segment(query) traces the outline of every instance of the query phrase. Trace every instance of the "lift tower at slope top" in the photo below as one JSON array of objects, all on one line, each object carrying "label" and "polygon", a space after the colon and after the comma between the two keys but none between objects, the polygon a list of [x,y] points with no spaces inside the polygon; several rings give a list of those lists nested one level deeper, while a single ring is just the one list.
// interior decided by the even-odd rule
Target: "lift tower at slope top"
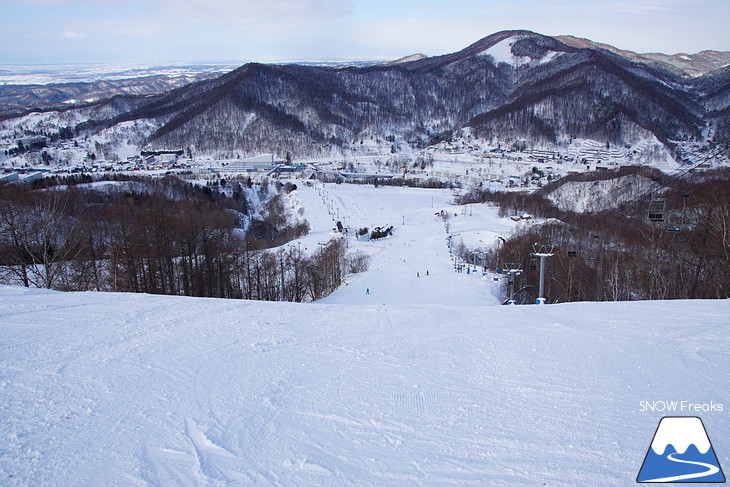
[{"label": "lift tower at slope top", "polygon": [[508,274],[508,282],[510,290],[509,300],[508,298],[507,304],[512,305],[516,305],[515,296],[515,286],[516,278],[522,274],[521,264],[517,263],[505,263],[503,271],[504,273]]},{"label": "lift tower at slope top", "polygon": [[546,304],[546,300],[544,296],[544,286],[545,264],[545,258],[553,256],[553,248],[548,249],[547,245],[538,245],[536,242],[533,246],[533,251],[532,255],[540,258],[540,269],[539,288],[539,292],[538,296],[536,300],[536,304]]}]

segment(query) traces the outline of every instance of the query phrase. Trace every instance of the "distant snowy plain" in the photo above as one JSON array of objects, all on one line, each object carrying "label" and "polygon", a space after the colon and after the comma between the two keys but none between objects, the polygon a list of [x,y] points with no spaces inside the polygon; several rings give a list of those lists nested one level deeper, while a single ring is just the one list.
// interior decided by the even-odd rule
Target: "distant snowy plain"
[{"label": "distant snowy plain", "polygon": [[447,250],[445,225],[433,214],[443,209],[451,214],[449,232],[473,244],[492,241],[518,224],[497,217],[494,208],[475,204],[468,213],[449,204],[449,192],[339,185],[296,190],[288,202],[312,222],[313,232],[297,244],[311,250],[331,236],[332,212],[351,227],[390,223],[396,228],[393,237],[376,242],[350,240],[350,248],[372,254],[372,267],[322,302],[306,304],[257,302],[109,293],[69,293],[0,286],[0,484],[14,486],[213,486],[236,485],[323,486],[483,485],[496,486],[632,486],[664,411],[642,411],[641,401],[682,401],[724,404],[724,412],[687,413],[701,416],[722,466],[730,465],[730,399],[730,301],[579,303],[542,306],[500,306],[500,284],[490,275],[455,273]]},{"label": "distant snowy plain", "polygon": [[65,83],[85,83],[97,81],[131,79],[149,76],[192,77],[202,74],[217,73],[223,74],[236,68],[241,64],[220,64],[185,64],[153,66],[134,64],[65,64],[43,65],[0,65],[0,85],[28,85],[35,84],[39,85]]}]

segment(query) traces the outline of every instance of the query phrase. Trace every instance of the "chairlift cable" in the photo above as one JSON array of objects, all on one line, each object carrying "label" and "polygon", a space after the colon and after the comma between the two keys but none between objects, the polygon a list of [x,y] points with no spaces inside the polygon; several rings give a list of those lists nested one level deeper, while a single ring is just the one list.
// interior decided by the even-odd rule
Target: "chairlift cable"
[{"label": "chairlift cable", "polygon": [[[594,226],[595,222],[599,220],[603,220],[620,212],[628,205],[632,203],[636,203],[644,199],[656,190],[654,188],[650,188],[637,195],[632,201],[624,203],[613,209],[605,213],[595,214],[585,222],[575,227],[579,230],[587,230]],[[686,168],[678,168],[674,170],[678,172],[670,176],[668,180],[664,181],[662,186],[667,187],[671,184],[681,179],[695,169],[700,165],[728,150],[728,147],[722,147],[710,154],[700,161],[693,164]],[[710,184],[708,182],[704,184]]]},{"label": "chairlift cable", "polygon": [[[615,208],[606,212],[592,215],[584,222],[579,224],[573,225],[574,229],[581,232],[587,231],[594,227],[597,223],[624,211],[627,206],[638,203],[654,192],[655,188],[648,188],[630,201],[625,202],[619,205]],[[720,147],[713,152],[707,155],[701,160],[687,167],[674,169],[675,174],[670,174],[668,179],[662,184],[665,188],[677,181],[683,178],[700,165],[730,149],[726,146]],[[698,190],[712,182],[713,181],[709,180],[690,190],[690,193],[694,193]],[[578,245],[573,245],[576,250],[575,254],[576,258],[578,254],[577,250]]]}]

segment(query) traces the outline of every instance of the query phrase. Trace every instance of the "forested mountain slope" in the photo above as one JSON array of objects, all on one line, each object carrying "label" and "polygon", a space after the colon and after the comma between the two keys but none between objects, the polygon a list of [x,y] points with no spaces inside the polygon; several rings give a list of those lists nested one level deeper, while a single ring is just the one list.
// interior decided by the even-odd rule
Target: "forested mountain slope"
[{"label": "forested mountain slope", "polygon": [[367,139],[394,138],[413,147],[423,147],[463,131],[503,147],[517,146],[564,147],[576,138],[592,139],[613,147],[629,147],[643,140],[659,140],[681,162],[687,155],[686,148],[718,143],[728,139],[730,70],[721,67],[696,77],[683,76],[669,67],[590,44],[584,47],[527,31],[503,31],[487,37],[458,52],[434,57],[415,56],[414,61],[364,67],[341,67],[247,64],[216,79],[199,81],[160,95],[134,96],[121,95],[74,113],[76,134],[96,133],[126,122],[141,121],[153,129],[144,133],[145,148],[193,148],[199,152],[287,153],[301,157],[341,153]]}]

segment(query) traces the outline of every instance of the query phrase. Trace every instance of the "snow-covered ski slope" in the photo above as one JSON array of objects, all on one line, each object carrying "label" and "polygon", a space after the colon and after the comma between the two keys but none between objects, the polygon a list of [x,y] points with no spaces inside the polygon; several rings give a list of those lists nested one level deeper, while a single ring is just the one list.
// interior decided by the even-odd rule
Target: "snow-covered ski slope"
[{"label": "snow-covered ski slope", "polygon": [[[641,412],[640,401],[687,400],[696,403],[728,403],[729,301],[615,303],[506,307],[280,304],[122,294],[66,294],[0,287],[0,476],[3,485],[40,486],[350,485],[631,486],[662,413]],[[725,412],[701,413],[722,465],[730,465],[730,420]]]},{"label": "snow-covered ski slope", "polygon": [[[701,415],[721,466],[730,465],[730,386],[730,301],[696,301],[566,304],[542,306],[497,306],[489,278],[454,273],[446,256],[444,224],[430,218],[432,196],[448,204],[447,194],[387,188],[376,200],[361,187],[327,187],[331,199],[339,199],[356,227],[358,206],[369,227],[382,216],[399,231],[379,243],[350,243],[374,254],[372,267],[322,303],[290,304],[107,293],[62,293],[0,286],[0,486],[389,486],[420,485],[551,486],[633,486],[660,418],[665,415]],[[461,214],[452,221],[452,232],[477,242],[509,229],[486,208],[474,206],[471,217]],[[302,189],[291,201],[307,208],[314,232],[300,244],[309,249],[328,236],[332,218],[316,209],[319,192]],[[723,411],[645,411],[642,401],[687,401],[693,404],[723,404]],[[408,244],[429,238],[425,245]]]},{"label": "snow-covered ski slope", "polygon": [[[501,303],[503,282],[494,282],[492,277],[483,278],[481,273],[455,273],[452,258],[449,253],[448,238],[451,237],[454,247],[461,242],[473,249],[499,245],[498,236],[507,237],[518,224],[507,218],[497,218],[495,208],[485,205],[453,206],[453,194],[447,190],[425,190],[421,189],[328,184],[323,186],[319,182],[316,188],[301,187],[293,196],[312,225],[312,232],[300,242],[303,248],[316,250],[317,244],[332,238],[332,230],[339,219],[352,233],[361,228],[393,226],[393,236],[379,240],[357,239],[353,236],[348,239],[349,252],[361,251],[371,257],[370,271],[352,277],[346,286],[321,302],[328,303],[355,304],[492,305]],[[448,215],[448,231],[443,219],[435,215],[443,212]]]}]

